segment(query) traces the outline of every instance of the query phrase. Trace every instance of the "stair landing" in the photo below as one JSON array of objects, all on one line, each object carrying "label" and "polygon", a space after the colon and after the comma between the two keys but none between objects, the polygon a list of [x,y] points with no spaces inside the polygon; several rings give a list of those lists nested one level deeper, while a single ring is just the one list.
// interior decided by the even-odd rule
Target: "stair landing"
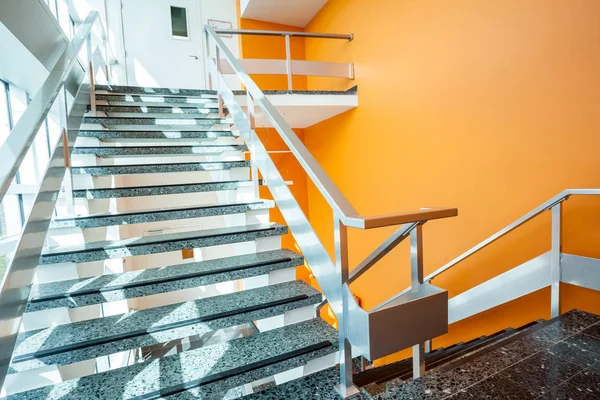
[{"label": "stair landing", "polygon": [[[600,316],[573,309],[537,329],[531,329],[509,340],[473,353],[435,369],[422,378],[405,382],[393,380],[387,383],[387,391],[377,394],[369,393],[367,387],[362,388],[361,393],[351,399],[442,400],[449,399],[453,400],[476,399],[528,400],[561,399],[583,400],[600,399]],[[297,398],[340,399],[333,387],[338,382],[339,376],[335,367],[250,396],[245,399],[272,399]]]}]

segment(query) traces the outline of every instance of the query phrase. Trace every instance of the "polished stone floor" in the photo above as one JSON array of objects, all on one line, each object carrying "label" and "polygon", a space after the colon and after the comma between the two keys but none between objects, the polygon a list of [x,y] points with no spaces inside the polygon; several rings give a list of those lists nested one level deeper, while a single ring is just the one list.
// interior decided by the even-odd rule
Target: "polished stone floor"
[{"label": "polished stone floor", "polygon": [[[496,346],[440,367],[418,380],[388,382],[383,393],[375,394],[365,387],[353,400],[374,399],[421,400],[425,399],[438,400],[490,399],[505,400],[568,400],[600,400],[600,316],[573,310],[539,329],[532,329]],[[252,395],[247,399],[306,399],[335,400],[340,398],[333,388],[339,378],[339,372],[335,367]]]}]

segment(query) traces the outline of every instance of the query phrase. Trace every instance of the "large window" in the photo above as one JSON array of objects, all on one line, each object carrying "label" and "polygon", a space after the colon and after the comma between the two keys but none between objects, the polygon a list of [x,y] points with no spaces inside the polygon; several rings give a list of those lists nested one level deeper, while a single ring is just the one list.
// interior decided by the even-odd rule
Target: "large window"
[{"label": "large window", "polygon": [[[55,106],[40,128],[33,144],[22,163],[9,191],[0,204],[0,278],[4,276],[5,271],[25,221],[32,206],[38,186],[48,165],[52,149],[60,133],[58,117]],[[7,82],[0,80],[0,147],[4,144],[12,129],[24,113],[30,99],[27,93],[19,88]]]}]

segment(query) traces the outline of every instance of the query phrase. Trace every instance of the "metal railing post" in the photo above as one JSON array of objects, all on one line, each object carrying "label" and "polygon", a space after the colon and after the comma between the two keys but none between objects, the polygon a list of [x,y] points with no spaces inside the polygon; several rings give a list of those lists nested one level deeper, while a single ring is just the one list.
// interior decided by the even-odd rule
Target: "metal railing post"
[{"label": "metal railing post", "polygon": [[[422,231],[422,224],[418,224],[410,233],[410,247],[411,269],[411,290],[414,292],[418,291],[423,282],[423,254]],[[413,366],[413,378],[415,379],[425,375],[424,344],[420,343],[413,346],[412,350]]]},{"label": "metal railing post", "polygon": [[293,90],[292,77],[292,71],[291,54],[291,50],[290,35],[285,35],[286,55],[286,70],[287,76],[288,90],[291,91]]},{"label": "metal railing post", "polygon": [[552,207],[551,211],[552,215],[551,254],[551,317],[554,318],[560,315],[560,292],[561,270],[561,234],[562,202],[559,202]]},{"label": "metal railing post", "polygon": [[96,111],[95,85],[94,76],[93,58],[92,47],[92,38],[90,33],[86,41],[87,49],[87,54],[89,66],[90,80],[90,105],[91,113],[95,115]]},{"label": "metal railing post", "polygon": [[[218,102],[219,112],[219,117],[222,118],[224,117],[223,106],[223,101],[220,88],[220,81],[219,76],[216,77],[217,85]],[[219,47],[216,47],[216,59],[217,74],[218,76],[221,72],[221,68],[220,51]]]},{"label": "metal railing post", "polygon": [[[253,136],[253,130],[254,132],[256,124],[255,115],[255,111],[254,100],[251,94],[247,91],[247,107],[248,119],[250,123],[250,135],[251,140],[249,144],[251,167],[251,176],[253,184],[253,188],[255,199],[260,199],[259,186],[258,173],[258,169],[255,158],[256,153],[255,148],[255,140],[258,140],[258,138]],[[254,135],[256,135],[255,131]]]},{"label": "metal railing post", "polygon": [[73,188],[73,176],[71,172],[70,152],[68,140],[68,109],[66,88],[63,86],[58,97],[61,132],[64,155],[65,175],[63,183],[64,183],[64,189],[66,208],[68,215],[75,215]]},{"label": "metal railing post", "polygon": [[352,360],[351,345],[348,339],[348,324],[349,306],[348,291],[344,290],[349,278],[348,261],[347,227],[341,222],[338,216],[335,216],[334,227],[334,233],[335,255],[336,268],[340,274],[340,289],[342,293],[342,313],[338,317],[339,351],[340,384],[336,388],[343,398],[348,398],[358,393],[358,389],[353,385]]}]

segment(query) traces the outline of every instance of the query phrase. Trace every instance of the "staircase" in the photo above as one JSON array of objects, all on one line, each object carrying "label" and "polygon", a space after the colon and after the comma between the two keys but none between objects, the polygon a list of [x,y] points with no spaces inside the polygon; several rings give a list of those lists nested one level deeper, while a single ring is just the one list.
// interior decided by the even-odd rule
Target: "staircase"
[{"label": "staircase", "polygon": [[[48,280],[33,286],[24,318],[24,326],[48,325],[20,333],[7,377],[9,382],[57,370],[65,382],[24,383],[40,387],[9,395],[7,399],[83,399],[216,398],[251,393],[253,385],[280,382],[334,365],[338,343],[336,330],[315,315],[316,306],[324,300],[320,292],[295,278],[295,268],[305,262],[300,254],[281,248],[281,236],[288,232],[287,227],[269,222],[269,212],[275,202],[255,198],[245,144],[231,130],[231,121],[218,117],[214,92],[196,90],[178,91],[124,87],[96,87],[97,113],[85,117],[73,153],[74,194],[77,217],[64,217],[64,204],[59,204],[48,235],[49,246],[41,255],[38,280]],[[125,266],[123,271],[114,272],[109,267],[111,260]],[[90,212],[117,203],[118,211]],[[182,255],[191,249],[195,260],[185,260]],[[71,322],[54,320],[59,315],[69,315]],[[118,239],[97,240],[118,232]],[[56,279],[76,275],[75,279]],[[73,237],[81,242],[73,245]]]}]

